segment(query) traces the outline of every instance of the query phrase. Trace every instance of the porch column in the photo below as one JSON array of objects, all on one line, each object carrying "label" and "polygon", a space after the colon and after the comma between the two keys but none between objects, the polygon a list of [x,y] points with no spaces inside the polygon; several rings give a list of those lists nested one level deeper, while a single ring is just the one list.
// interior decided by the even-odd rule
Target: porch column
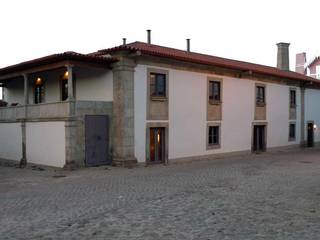
[{"label": "porch column", "polygon": [[68,75],[68,100],[70,101],[74,100],[73,82],[73,67],[74,66],[70,65],[65,66],[67,67]]},{"label": "porch column", "polygon": [[301,131],[300,136],[300,144],[303,148],[305,145],[305,87],[303,86],[300,87],[301,91],[301,95],[300,100],[301,100],[300,105],[301,105],[300,109],[301,113],[301,117],[300,122],[301,122],[300,131]]},{"label": "porch column", "polygon": [[129,166],[133,164],[137,163],[134,152],[134,72],[135,64],[133,60],[125,58],[120,59],[122,60],[113,65],[113,126],[113,164],[120,166]]},{"label": "porch column", "polygon": [[22,157],[20,161],[20,167],[25,167],[27,163],[26,150],[26,128],[27,110],[27,105],[29,104],[28,83],[28,76],[27,74],[23,74],[24,82],[24,117],[21,121],[21,125],[22,141]]},{"label": "porch column", "polygon": [[24,105],[28,105],[29,103],[29,91],[28,86],[29,88],[28,80],[28,76],[27,74],[23,74],[24,82]]},{"label": "porch column", "polygon": [[68,118],[65,122],[65,130],[66,152],[65,159],[66,161],[65,168],[69,168],[71,169],[79,165],[79,163],[76,152],[77,153],[76,149],[78,148],[77,141],[77,122],[75,110],[76,104],[74,97],[73,82],[73,65],[66,65],[66,66],[68,73],[68,94],[69,114]]}]

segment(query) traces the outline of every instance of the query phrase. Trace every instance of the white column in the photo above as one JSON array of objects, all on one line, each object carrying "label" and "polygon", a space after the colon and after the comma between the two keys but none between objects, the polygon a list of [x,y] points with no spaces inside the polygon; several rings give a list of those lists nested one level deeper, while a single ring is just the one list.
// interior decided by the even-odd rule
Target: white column
[{"label": "white column", "polygon": [[28,76],[27,74],[23,74],[24,82],[24,105],[28,105],[29,103],[29,98],[28,83]]},{"label": "white column", "polygon": [[70,101],[74,100],[73,87],[73,67],[74,66],[70,65],[65,66],[67,67],[68,75],[68,100]]}]

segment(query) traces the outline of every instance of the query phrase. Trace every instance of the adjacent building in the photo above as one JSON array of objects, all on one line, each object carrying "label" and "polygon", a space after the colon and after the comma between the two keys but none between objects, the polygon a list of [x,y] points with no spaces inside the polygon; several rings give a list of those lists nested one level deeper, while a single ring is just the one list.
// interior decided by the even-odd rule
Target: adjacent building
[{"label": "adjacent building", "polygon": [[320,79],[320,57],[318,56],[313,57],[308,63],[307,60],[306,53],[304,52],[302,53],[296,54],[296,72],[309,76],[313,78]]},{"label": "adjacent building", "polygon": [[106,164],[125,166],[139,162],[149,164],[201,159],[234,154],[244,154],[305,146],[311,147],[320,141],[320,134],[317,127],[320,123],[320,83],[315,79],[289,70],[289,43],[278,43],[278,68],[223,58],[192,52],[189,39],[186,50],[175,49],[152,44],[149,30],[147,42],[124,43],[118,46],[88,54],[81,54],[70,52],[48,56],[0,69],[0,83],[4,90],[4,100],[7,105],[0,108],[0,158],[19,161],[23,164],[27,162],[59,167],[80,166],[92,166]]}]

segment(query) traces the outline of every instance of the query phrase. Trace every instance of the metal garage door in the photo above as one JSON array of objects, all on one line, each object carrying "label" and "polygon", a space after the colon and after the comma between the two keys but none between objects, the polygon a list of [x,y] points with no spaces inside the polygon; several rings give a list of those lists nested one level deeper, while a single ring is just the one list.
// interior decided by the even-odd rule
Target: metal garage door
[{"label": "metal garage door", "polygon": [[95,166],[107,164],[111,164],[111,159],[109,155],[109,117],[106,115],[86,115],[85,118],[85,138],[86,166]]}]

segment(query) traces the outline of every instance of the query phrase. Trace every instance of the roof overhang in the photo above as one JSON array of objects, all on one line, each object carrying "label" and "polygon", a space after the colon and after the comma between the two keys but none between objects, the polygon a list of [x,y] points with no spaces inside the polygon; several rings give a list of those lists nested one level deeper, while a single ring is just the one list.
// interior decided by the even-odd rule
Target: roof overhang
[{"label": "roof overhang", "polygon": [[20,76],[24,74],[30,74],[32,73],[46,71],[59,68],[64,67],[68,65],[78,66],[82,66],[96,68],[105,68],[110,69],[110,65],[118,60],[112,57],[92,56],[77,53],[73,52],[63,52],[65,53],[55,54],[39,58],[13,65],[0,69],[0,81],[3,80],[13,78]]}]

